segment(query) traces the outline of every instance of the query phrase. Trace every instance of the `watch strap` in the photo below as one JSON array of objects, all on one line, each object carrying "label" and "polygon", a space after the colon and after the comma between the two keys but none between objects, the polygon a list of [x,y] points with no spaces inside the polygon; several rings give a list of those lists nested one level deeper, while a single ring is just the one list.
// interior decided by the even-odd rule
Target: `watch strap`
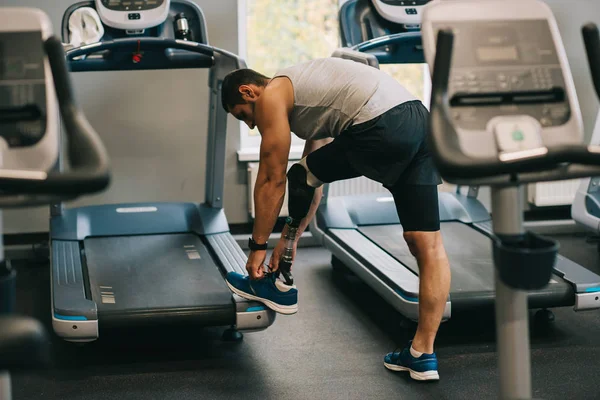
[{"label": "watch strap", "polygon": [[248,242],[248,246],[251,251],[264,250],[266,250],[268,245],[268,243],[260,244],[256,243],[252,237],[250,237]]}]

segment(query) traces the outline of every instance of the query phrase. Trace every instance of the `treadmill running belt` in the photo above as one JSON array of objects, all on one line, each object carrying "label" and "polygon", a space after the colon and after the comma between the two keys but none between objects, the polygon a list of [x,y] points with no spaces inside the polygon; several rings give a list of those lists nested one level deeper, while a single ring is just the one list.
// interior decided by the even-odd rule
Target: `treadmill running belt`
[{"label": "treadmill running belt", "polygon": [[[488,237],[465,224],[458,222],[444,222],[440,225],[445,248],[450,262],[452,278],[451,283],[451,293],[459,293],[463,291],[476,292],[494,291],[494,269],[492,255],[492,242]],[[401,225],[381,225],[377,226],[362,226],[358,228],[360,232],[418,275],[418,266],[402,236],[403,230]]]},{"label": "treadmill running belt", "polygon": [[191,317],[198,322],[230,324],[235,318],[235,310],[232,296],[215,262],[198,236],[187,234],[152,235],[90,238],[84,240],[87,267],[92,298],[97,304],[99,317],[104,321],[126,319],[128,323],[135,318],[147,320],[159,318],[172,320],[178,318]]}]

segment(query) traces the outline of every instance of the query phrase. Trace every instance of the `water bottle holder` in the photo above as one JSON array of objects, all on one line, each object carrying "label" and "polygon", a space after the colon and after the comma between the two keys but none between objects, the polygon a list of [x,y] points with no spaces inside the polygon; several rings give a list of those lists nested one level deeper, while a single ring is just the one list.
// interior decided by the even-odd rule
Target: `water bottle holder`
[{"label": "water bottle holder", "polygon": [[508,238],[498,238],[494,241],[493,254],[496,268],[499,272],[500,279],[507,285],[515,289],[528,290],[536,290],[545,287],[550,281],[554,267],[559,247],[558,242],[531,232],[528,232],[516,239],[512,240]]}]

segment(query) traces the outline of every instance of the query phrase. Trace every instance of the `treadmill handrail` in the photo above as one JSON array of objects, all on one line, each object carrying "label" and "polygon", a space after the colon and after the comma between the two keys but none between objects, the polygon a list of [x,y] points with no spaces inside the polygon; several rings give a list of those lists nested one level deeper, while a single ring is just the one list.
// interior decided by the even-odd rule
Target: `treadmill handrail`
[{"label": "treadmill handrail", "polygon": [[[0,170],[0,189],[2,193],[34,194],[50,196],[56,195],[68,198],[78,195],[97,192],[106,188],[110,182],[109,159],[107,152],[97,133],[92,127],[81,110],[75,99],[61,41],[52,35],[44,44],[45,49],[51,69],[60,110],[68,139],[68,154],[72,169],[66,172],[33,172]],[[27,203],[25,197],[19,204]]]},{"label": "treadmill handrail", "polygon": [[525,171],[527,182],[577,178],[579,177],[600,175],[600,146],[566,145],[542,148],[541,154],[504,162],[497,157],[472,158],[461,151],[458,136],[451,121],[450,105],[448,98],[448,86],[452,56],[454,36],[450,29],[439,30],[437,39],[432,82],[432,96],[430,118],[431,131],[428,137],[440,173],[449,181],[467,181],[476,184],[499,184],[510,181],[514,185],[515,180],[524,182],[518,175]]},{"label": "treadmill handrail", "polygon": [[403,44],[409,42],[415,42],[416,47],[421,45],[421,33],[417,31],[416,32],[410,31],[412,32],[403,32],[379,37],[363,42],[351,47],[351,49],[362,52],[364,52],[381,47],[389,45],[398,44]]},{"label": "treadmill handrail", "polygon": [[91,54],[107,50],[126,50],[131,47],[132,52],[148,50],[155,50],[178,49],[202,54],[213,58],[215,49],[214,47],[196,42],[168,38],[146,37],[139,38],[123,38],[89,44],[74,48],[67,51],[66,55],[69,62],[76,62],[74,58]]}]

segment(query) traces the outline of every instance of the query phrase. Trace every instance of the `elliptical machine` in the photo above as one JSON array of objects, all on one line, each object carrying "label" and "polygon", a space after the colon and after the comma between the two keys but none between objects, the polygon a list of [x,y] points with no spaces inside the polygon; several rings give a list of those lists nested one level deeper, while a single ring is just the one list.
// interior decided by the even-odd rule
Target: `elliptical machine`
[{"label": "elliptical machine", "polygon": [[[72,200],[84,194],[91,194],[104,190],[110,183],[109,161],[105,148],[76,102],[73,94],[61,40],[53,36],[52,26],[48,16],[39,10],[30,8],[0,8],[0,67],[0,118],[0,208],[28,207],[51,204],[56,201]],[[0,224],[0,400],[11,400],[11,385],[9,371],[22,368],[28,369],[42,366],[49,360],[48,341],[45,329],[40,322],[28,317],[14,315],[16,299],[16,273],[4,256]],[[57,168],[60,137],[58,115],[60,111],[68,140],[69,171],[61,172]]]},{"label": "elliptical machine", "polygon": [[[493,251],[495,265],[497,350],[499,361],[501,399],[528,399],[532,397],[527,301],[527,290],[538,290],[548,285],[557,256],[558,245],[556,241],[525,231],[523,225],[522,184],[600,175],[600,147],[584,145],[581,115],[569,64],[556,21],[549,7],[540,0],[463,0],[448,2],[435,1],[425,8],[422,28],[425,56],[433,72],[430,143],[440,173],[448,182],[469,185],[486,185],[492,187]],[[590,65],[597,89],[600,82],[600,38],[594,25],[582,28]],[[470,90],[459,84],[466,79],[476,81],[478,90]]]}]

